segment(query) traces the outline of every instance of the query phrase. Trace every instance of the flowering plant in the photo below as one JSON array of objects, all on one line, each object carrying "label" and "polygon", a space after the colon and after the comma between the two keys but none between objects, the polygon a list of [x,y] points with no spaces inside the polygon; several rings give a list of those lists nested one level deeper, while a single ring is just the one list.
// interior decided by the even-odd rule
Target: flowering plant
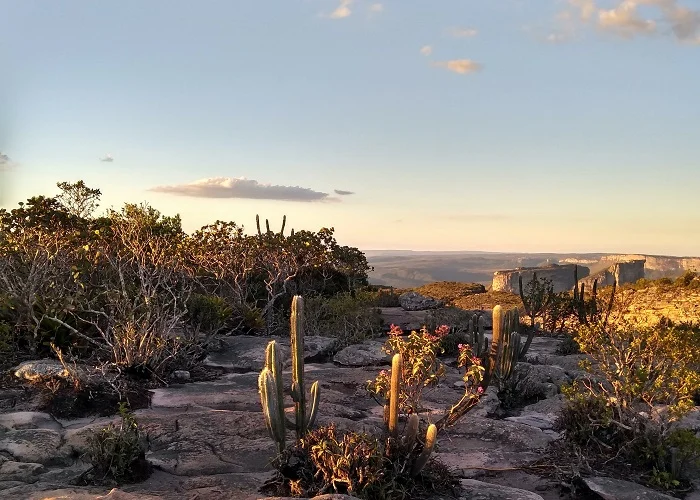
[{"label": "flowering plant", "polygon": [[[439,360],[437,356],[442,353],[441,342],[442,338],[449,333],[449,327],[444,324],[431,333],[424,326],[419,332],[413,331],[405,337],[400,327],[392,325],[388,338],[382,350],[390,355],[401,354],[403,362],[402,384],[399,399],[399,410],[404,413],[414,413],[418,411],[423,388],[436,384],[445,373],[445,367]],[[390,370],[382,370],[373,381],[368,381],[367,391],[374,397],[388,399],[391,377]]]}]

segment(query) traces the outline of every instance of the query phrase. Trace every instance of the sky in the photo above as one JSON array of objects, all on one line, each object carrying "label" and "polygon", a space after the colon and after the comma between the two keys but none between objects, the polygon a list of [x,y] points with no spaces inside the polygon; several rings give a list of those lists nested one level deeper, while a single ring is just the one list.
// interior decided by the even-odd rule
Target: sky
[{"label": "sky", "polygon": [[256,213],[277,227],[286,213],[289,227],[313,230],[334,226],[339,243],[369,249],[600,252],[700,255],[700,0],[219,0],[100,0],[0,0],[0,205],[9,208],[31,196],[57,194],[56,182],[81,180],[102,190],[102,209],[146,201],[168,216],[179,213],[188,232],[218,219],[234,221],[254,230]]}]

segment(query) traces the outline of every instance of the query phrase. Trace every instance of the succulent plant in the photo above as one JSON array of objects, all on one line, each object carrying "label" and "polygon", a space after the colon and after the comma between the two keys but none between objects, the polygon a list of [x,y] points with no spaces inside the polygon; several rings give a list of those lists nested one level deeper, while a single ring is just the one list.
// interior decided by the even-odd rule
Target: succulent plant
[{"label": "succulent plant", "polygon": [[303,317],[303,297],[295,296],[292,303],[291,330],[292,378],[291,394],[295,405],[295,421],[291,422],[285,418],[282,370],[283,364],[280,348],[276,341],[272,340],[267,344],[264,367],[259,377],[258,383],[263,413],[270,436],[277,443],[280,452],[284,450],[286,430],[288,428],[295,430],[298,439],[304,436],[313,425],[317,415],[319,403],[319,381],[313,383],[310,391],[311,399],[311,409],[307,412],[305,387],[303,378],[304,372],[304,340]]},{"label": "succulent plant", "polygon": [[[400,439],[398,435],[399,403],[403,365],[403,361],[400,354],[395,354],[392,359],[391,380],[390,390],[387,407],[384,409],[387,416],[389,434],[402,453],[411,454],[417,439],[419,427],[419,418],[417,414],[411,414],[408,419],[404,434]],[[415,459],[411,467],[411,474],[415,476],[420,472],[427,463],[434,448],[437,436],[437,426],[431,423],[428,427],[423,448],[420,454]]]}]

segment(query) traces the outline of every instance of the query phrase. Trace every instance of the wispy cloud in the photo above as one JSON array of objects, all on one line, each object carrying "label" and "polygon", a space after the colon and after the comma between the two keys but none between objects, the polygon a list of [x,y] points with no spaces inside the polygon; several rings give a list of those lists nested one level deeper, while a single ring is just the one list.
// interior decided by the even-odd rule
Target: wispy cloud
[{"label": "wispy cloud", "polygon": [[[683,43],[700,44],[700,10],[687,7],[681,4],[679,0],[615,0],[611,6],[609,2],[601,8],[596,0],[568,0],[569,7],[559,15],[556,23],[558,27],[551,35],[565,33],[570,40],[579,29],[586,26],[592,27],[600,33],[612,35],[627,39],[643,36],[671,36]],[[550,41],[560,41],[555,37]]]},{"label": "wispy cloud", "polygon": [[3,153],[0,150],[0,169],[4,168],[10,164],[10,159],[8,155]]},{"label": "wispy cloud", "polygon": [[456,60],[441,61],[433,63],[434,66],[443,68],[459,74],[467,74],[479,71],[484,67],[481,64],[469,59],[454,59]]},{"label": "wispy cloud", "polygon": [[329,16],[330,18],[335,19],[340,19],[348,17],[352,14],[351,7],[353,0],[341,0],[338,6]]},{"label": "wispy cloud", "polygon": [[470,38],[476,36],[479,31],[473,28],[451,27],[446,30],[446,33],[450,36],[456,38]]},{"label": "wispy cloud", "polygon": [[267,200],[310,202],[336,200],[329,197],[328,193],[321,192],[297,186],[291,186],[264,184],[252,179],[225,177],[215,177],[202,179],[186,184],[159,186],[153,187],[149,191],[185,196],[205,198],[233,198]]},{"label": "wispy cloud", "polygon": [[424,56],[429,56],[432,54],[433,50],[432,46],[430,45],[424,45],[420,50],[420,54]]},{"label": "wispy cloud", "polygon": [[354,192],[345,190],[340,190],[336,189],[334,190],[335,194],[342,196],[346,196],[355,194]]},{"label": "wispy cloud", "polygon": [[113,162],[114,160],[113,156],[110,154],[108,154],[103,157],[100,158],[100,161],[103,162]]},{"label": "wispy cloud", "polygon": [[380,3],[374,3],[370,5],[369,9],[370,13],[377,14],[384,12],[384,5]]}]

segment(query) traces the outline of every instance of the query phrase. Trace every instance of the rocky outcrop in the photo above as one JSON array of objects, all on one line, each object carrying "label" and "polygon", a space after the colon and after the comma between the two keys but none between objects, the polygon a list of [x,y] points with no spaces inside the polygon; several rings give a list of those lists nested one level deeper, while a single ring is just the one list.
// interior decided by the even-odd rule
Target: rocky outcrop
[{"label": "rocky outcrop", "polygon": [[[507,291],[513,293],[519,293],[519,277],[522,276],[524,285],[531,280],[535,272],[538,278],[543,278],[551,280],[555,292],[559,292],[571,290],[575,284],[574,275],[575,264],[568,264],[566,265],[552,265],[545,267],[538,267],[520,268],[509,270],[495,271],[493,279],[492,290],[497,291]],[[578,266],[578,279],[588,276],[590,269],[584,266]]]},{"label": "rocky outcrop", "polygon": [[420,311],[439,308],[445,304],[442,301],[426,296],[414,291],[410,291],[399,296],[399,301],[402,308],[408,311]]}]

